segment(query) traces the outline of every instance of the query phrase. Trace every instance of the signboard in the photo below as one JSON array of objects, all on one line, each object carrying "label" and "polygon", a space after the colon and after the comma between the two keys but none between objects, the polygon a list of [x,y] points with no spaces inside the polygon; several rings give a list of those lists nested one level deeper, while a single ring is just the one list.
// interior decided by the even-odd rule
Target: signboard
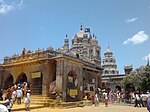
[{"label": "signboard", "polygon": [[70,89],[70,96],[73,96],[78,95],[77,90],[78,89]]},{"label": "signboard", "polygon": [[34,72],[36,73],[31,73],[32,78],[40,78],[41,76],[41,72]]}]

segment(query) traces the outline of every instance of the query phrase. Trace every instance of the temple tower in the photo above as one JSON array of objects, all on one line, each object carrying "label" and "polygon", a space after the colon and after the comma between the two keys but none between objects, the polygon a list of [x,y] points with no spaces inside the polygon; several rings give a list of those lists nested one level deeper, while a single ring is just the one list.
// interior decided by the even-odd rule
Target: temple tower
[{"label": "temple tower", "polygon": [[102,76],[118,75],[119,73],[117,69],[116,61],[115,57],[114,57],[112,52],[111,52],[109,47],[108,47],[105,52],[104,55],[103,63],[102,68],[103,68],[103,72]]},{"label": "temple tower", "polygon": [[98,39],[97,41],[95,34],[94,36],[94,33],[92,37],[91,34],[90,28],[85,28],[84,32],[83,29],[82,24],[80,27],[80,31],[73,36],[72,40],[72,44],[70,50],[72,52],[78,55],[79,55],[79,59],[81,57],[84,59],[89,60],[94,63],[95,63],[100,66],[101,65],[101,61],[99,60],[101,60],[100,55],[101,48],[99,44],[98,43]]}]

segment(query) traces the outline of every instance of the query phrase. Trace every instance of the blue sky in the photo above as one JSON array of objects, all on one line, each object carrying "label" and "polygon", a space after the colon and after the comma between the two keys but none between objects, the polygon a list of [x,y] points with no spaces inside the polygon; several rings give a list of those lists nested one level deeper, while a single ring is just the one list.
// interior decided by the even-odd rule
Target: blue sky
[{"label": "blue sky", "polygon": [[101,47],[101,57],[104,58],[104,52],[109,44],[111,50],[114,54],[118,67],[119,73],[124,73],[123,70],[124,65],[133,65],[134,68],[138,67],[147,63],[146,59],[145,61],[146,56],[150,56],[150,0],[0,0],[0,61],[2,64],[2,59],[6,56],[10,56],[15,53],[20,54],[23,48],[29,49],[33,51],[38,48],[42,49],[46,49],[50,45],[55,48],[62,47],[65,36],[67,33],[71,44],[71,40],[74,34],[78,32],[81,22],[84,27],[91,27],[91,32],[95,34],[98,40]]}]

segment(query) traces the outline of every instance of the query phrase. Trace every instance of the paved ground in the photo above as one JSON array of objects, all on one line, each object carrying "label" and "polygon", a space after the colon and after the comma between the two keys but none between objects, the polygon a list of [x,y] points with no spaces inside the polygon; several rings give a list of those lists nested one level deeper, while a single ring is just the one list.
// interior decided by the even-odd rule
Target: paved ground
[{"label": "paved ground", "polygon": [[[45,108],[31,109],[29,112],[148,112],[146,108],[147,107],[141,107],[143,108],[137,107],[136,108],[132,106],[119,105],[117,104],[112,104],[107,107],[103,106],[105,105],[101,103],[99,106],[100,107],[95,107],[94,105],[90,106],[79,107],[66,109],[57,109]],[[24,111],[23,110],[19,111],[12,111],[15,112],[26,112],[28,111]]]}]

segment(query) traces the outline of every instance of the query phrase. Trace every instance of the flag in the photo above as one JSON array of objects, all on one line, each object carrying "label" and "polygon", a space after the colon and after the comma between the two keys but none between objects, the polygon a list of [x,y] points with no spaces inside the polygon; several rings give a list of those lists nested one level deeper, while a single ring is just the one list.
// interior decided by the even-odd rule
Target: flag
[{"label": "flag", "polygon": [[88,32],[90,32],[90,28],[85,28],[85,33]]}]

